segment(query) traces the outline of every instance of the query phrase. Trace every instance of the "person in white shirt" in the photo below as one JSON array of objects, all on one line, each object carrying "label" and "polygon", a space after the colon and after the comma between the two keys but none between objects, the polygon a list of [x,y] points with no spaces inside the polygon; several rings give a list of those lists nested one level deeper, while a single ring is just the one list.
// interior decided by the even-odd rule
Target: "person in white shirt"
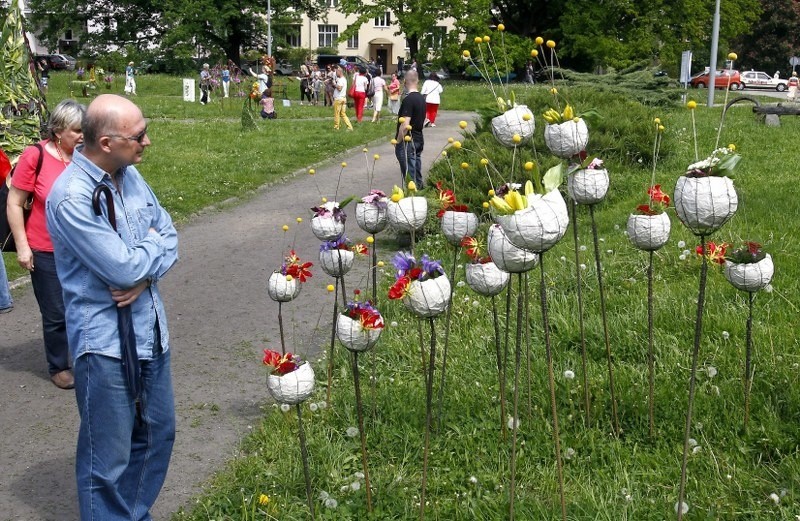
[{"label": "person in white shirt", "polygon": [[426,105],[426,115],[425,126],[435,127],[435,121],[440,103],[440,96],[443,91],[443,88],[439,81],[438,75],[434,72],[431,72],[428,78],[423,84],[420,93],[425,97]]},{"label": "person in white shirt", "polygon": [[340,121],[342,118],[349,131],[353,131],[353,127],[346,113],[347,103],[347,80],[344,74],[343,70],[340,66],[336,68],[336,77],[333,97],[334,115],[334,130],[339,130],[340,126]]},{"label": "person in white shirt", "polygon": [[381,76],[375,76],[372,81],[374,90],[373,100],[374,114],[373,112],[372,122],[376,124],[380,119],[385,93],[388,94],[388,90],[386,82]]}]

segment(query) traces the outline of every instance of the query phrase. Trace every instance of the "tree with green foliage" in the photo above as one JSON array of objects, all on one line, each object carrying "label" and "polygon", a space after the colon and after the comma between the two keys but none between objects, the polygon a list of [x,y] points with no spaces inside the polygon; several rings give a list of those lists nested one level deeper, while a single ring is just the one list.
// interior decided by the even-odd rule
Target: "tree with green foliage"
[{"label": "tree with green foliage", "polygon": [[12,159],[20,154],[25,147],[39,140],[46,107],[33,68],[30,53],[24,32],[23,23],[24,19],[16,1],[8,8],[2,32],[0,54],[0,148]]},{"label": "tree with green foliage", "polygon": [[792,68],[788,60],[792,57],[800,55],[800,3],[796,0],[761,0],[761,13],[759,19],[752,27],[750,31],[734,40],[733,48],[737,51],[739,58],[738,67],[743,70],[754,69],[764,71],[771,74],[775,71],[781,71],[783,77],[790,76]]}]

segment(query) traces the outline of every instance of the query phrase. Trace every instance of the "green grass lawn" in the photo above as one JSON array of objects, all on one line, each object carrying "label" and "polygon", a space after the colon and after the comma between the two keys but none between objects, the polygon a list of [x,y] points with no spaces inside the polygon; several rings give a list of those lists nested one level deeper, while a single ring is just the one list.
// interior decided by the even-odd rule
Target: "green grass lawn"
[{"label": "green grass lawn", "polygon": [[[590,132],[589,152],[605,157],[612,181],[608,197],[595,208],[622,436],[612,436],[608,377],[588,209],[579,208],[581,284],[585,307],[592,423],[585,423],[572,230],[544,258],[568,517],[577,520],[658,520],[675,518],[700,266],[693,249],[700,242],[680,224],[671,209],[672,235],[667,245],[655,255],[656,437],[648,436],[647,309],[647,254],[633,249],[624,233],[628,214],[643,201],[652,166],[652,119],[659,116],[666,128],[655,180],[671,195],[677,178],[695,158],[690,113],[680,104],[647,104],[647,91],[635,97],[588,88],[570,92],[577,109],[596,108],[603,117]],[[800,233],[794,221],[798,213],[793,166],[800,120],[784,116],[778,129],[757,122],[748,107],[737,107],[729,112],[719,144],[734,143],[743,157],[735,176],[740,210],[711,240],[721,241],[759,240],[772,255],[777,269],[771,290],[755,296],[754,369],[750,430],[742,431],[746,296],[729,285],[718,268],[709,269],[692,434],[698,448],[688,457],[687,520],[795,520],[800,513],[798,441],[800,437],[800,345],[797,334]],[[346,351],[337,345],[332,402],[324,403],[326,358],[312,359],[317,375],[317,391],[303,407],[317,519],[416,519],[419,515],[425,395],[420,356],[420,325],[401,304],[383,298],[394,277],[389,262],[397,246],[379,236],[380,257],[388,264],[381,270],[379,307],[388,324],[375,350],[360,358],[374,513],[367,514],[358,437],[349,436],[356,422],[352,376]],[[358,130],[333,145],[325,140],[330,122],[317,120],[322,109],[292,106],[292,117],[259,124],[259,132],[241,132],[241,105],[186,106],[157,79],[148,88],[146,76],[139,79],[139,101],[150,120],[152,146],[141,168],[168,210],[181,221],[208,205],[251,192],[254,188],[342,150],[388,134],[392,124]],[[498,387],[491,302],[455,283],[442,427],[432,436],[426,518],[446,520],[508,519],[510,440],[501,438]],[[174,520],[308,519],[295,413],[270,404],[264,391],[264,419],[242,443],[239,456],[209,482],[204,493]],[[530,345],[523,347],[517,457],[516,518],[534,520],[560,518],[537,269],[524,286],[530,295]],[[486,180],[478,167],[477,142],[465,137],[462,151],[449,150],[451,165],[467,162],[469,169],[456,168],[456,196],[478,205],[484,197]],[[491,110],[491,97],[483,86],[447,84],[442,108]],[[541,142],[547,88],[517,86],[517,98],[532,107],[537,123],[536,151],[543,164],[553,163]],[[701,159],[713,150],[721,109],[700,107],[696,111]],[[417,248],[451,266],[453,251],[435,231],[439,223],[430,215],[429,231]],[[510,160],[483,131],[476,138],[493,162]],[[278,125],[302,126],[309,139],[287,138]],[[448,162],[438,163],[431,178],[451,179]],[[288,315],[306,322],[300,301],[287,305]],[[443,343],[444,317],[437,319],[439,352]],[[505,325],[505,293],[496,299]],[[262,346],[252,346],[253,364],[259,364]],[[702,105],[706,92],[689,92]],[[270,496],[268,505],[257,504],[261,493]],[[515,346],[513,332],[508,347],[511,362]],[[529,146],[521,154],[535,157]],[[430,339],[423,323],[424,344]]]}]

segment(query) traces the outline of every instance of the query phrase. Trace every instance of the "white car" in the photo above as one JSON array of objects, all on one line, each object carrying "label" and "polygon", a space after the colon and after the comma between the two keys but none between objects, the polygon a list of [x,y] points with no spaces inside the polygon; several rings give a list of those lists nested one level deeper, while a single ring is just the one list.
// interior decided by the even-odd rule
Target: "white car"
[{"label": "white car", "polygon": [[745,71],[740,74],[741,80],[741,88],[752,89],[759,88],[774,89],[780,92],[786,91],[788,79],[777,79],[764,72],[756,71]]}]

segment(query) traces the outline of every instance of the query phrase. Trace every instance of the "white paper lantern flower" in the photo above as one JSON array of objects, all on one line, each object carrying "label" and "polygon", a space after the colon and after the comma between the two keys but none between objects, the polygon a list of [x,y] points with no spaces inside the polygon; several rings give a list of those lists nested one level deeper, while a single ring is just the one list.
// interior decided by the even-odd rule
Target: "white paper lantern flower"
[{"label": "white paper lantern flower", "polygon": [[446,210],[441,217],[441,228],[444,235],[447,240],[451,245],[455,246],[459,245],[464,238],[473,235],[477,229],[479,224],[477,215],[470,212],[454,211]]},{"label": "white paper lantern flower", "polygon": [[[528,195],[528,208],[510,214],[497,216],[496,221],[502,228],[511,243],[520,248],[538,253],[545,252],[554,246],[565,234],[569,221],[567,206],[559,190],[555,189],[544,195],[534,194]],[[493,259],[498,262],[496,257],[492,255]]]},{"label": "white paper lantern flower", "polygon": [[571,120],[556,124],[547,124],[544,131],[545,143],[547,147],[552,153],[558,157],[568,159],[582,152],[587,147],[589,136],[588,129],[583,119],[578,118],[578,121]]},{"label": "white paper lantern flower", "polygon": [[421,229],[426,221],[428,206],[426,197],[413,196],[411,197],[405,197],[396,202],[388,202],[387,215],[389,224],[393,229],[401,231],[408,232]]},{"label": "white paper lantern flower", "polygon": [[627,231],[628,237],[634,246],[642,250],[649,251],[654,251],[659,249],[666,244],[670,236],[671,226],[671,222],[666,212],[654,215],[647,215],[631,214],[628,219],[627,226]]},{"label": "white paper lantern flower", "polygon": [[289,277],[291,279],[287,281],[287,276],[279,271],[274,271],[269,277],[267,286],[268,294],[272,300],[279,302],[289,302],[299,295],[301,288],[300,282],[297,278]]},{"label": "white paper lantern flower", "polygon": [[606,196],[609,186],[609,176],[607,171],[603,166],[603,161],[596,158],[584,169],[578,170],[568,176],[567,185],[569,195],[577,204],[589,205],[601,202]]},{"label": "white paper lantern flower", "polygon": [[682,176],[678,178],[674,194],[674,203],[676,212],[680,221],[696,235],[708,235],[720,229],[735,213],[738,207],[738,197],[731,178],[725,177],[712,176],[700,177],[692,177]]},{"label": "white paper lantern flower", "polygon": [[487,246],[489,254],[498,268],[509,273],[521,273],[526,272],[534,268],[538,261],[538,256],[536,253],[517,247],[509,240],[500,225],[496,224],[489,227],[487,242]]},{"label": "white paper lantern flower", "polygon": [[313,369],[309,363],[301,361],[299,357],[290,353],[283,355],[275,351],[264,349],[264,355],[263,364],[269,367],[271,371],[267,376],[267,384],[268,390],[275,401],[282,404],[296,405],[307,399],[313,392],[315,385],[315,378]]},{"label": "white paper lantern flower", "polygon": [[329,241],[337,239],[344,233],[346,216],[343,210],[339,207],[339,203],[334,201],[328,201],[320,206],[310,209],[314,212],[314,216],[311,220],[311,229],[316,238],[322,241]]},{"label": "white paper lantern flower", "polygon": [[[491,121],[492,132],[497,140],[503,145],[510,148],[518,145],[527,143],[532,138],[535,128],[535,124],[533,114],[526,105],[517,105],[513,108],[508,110],[501,115],[494,117]],[[518,135],[522,139],[515,143],[514,139],[514,135]]]},{"label": "white paper lantern flower", "polygon": [[385,229],[388,223],[387,218],[387,211],[388,199],[382,191],[376,190],[372,190],[369,195],[363,198],[356,206],[356,220],[359,228],[368,233],[375,234]]},{"label": "white paper lantern flower", "polygon": [[465,271],[465,279],[470,288],[477,293],[483,296],[491,297],[500,293],[506,286],[510,278],[510,274],[502,270],[493,262],[485,263],[467,263]]},{"label": "white paper lantern flower", "polygon": [[750,292],[755,292],[760,290],[767,286],[771,281],[774,274],[774,265],[771,257],[768,253],[764,259],[756,263],[746,263],[742,264],[726,261],[725,266],[725,277],[733,286],[740,290]]},{"label": "white paper lantern flower", "polygon": [[353,266],[355,257],[355,253],[345,249],[331,248],[333,249],[321,250],[319,256],[320,262],[323,270],[327,274],[334,277],[341,277],[348,273]]},{"label": "white paper lantern flower", "polygon": [[369,303],[355,302],[350,302],[346,312],[337,317],[336,334],[338,339],[347,349],[357,352],[364,352],[372,348],[380,338],[384,325],[381,315]]},{"label": "white paper lantern flower", "polygon": [[451,285],[439,261],[429,259],[427,255],[423,255],[419,261],[413,256],[406,252],[398,252],[393,259],[393,264],[397,270],[395,283],[390,287],[388,295],[390,299],[395,300],[402,299],[406,307],[419,316],[425,318],[434,317],[446,310],[451,298]]}]

